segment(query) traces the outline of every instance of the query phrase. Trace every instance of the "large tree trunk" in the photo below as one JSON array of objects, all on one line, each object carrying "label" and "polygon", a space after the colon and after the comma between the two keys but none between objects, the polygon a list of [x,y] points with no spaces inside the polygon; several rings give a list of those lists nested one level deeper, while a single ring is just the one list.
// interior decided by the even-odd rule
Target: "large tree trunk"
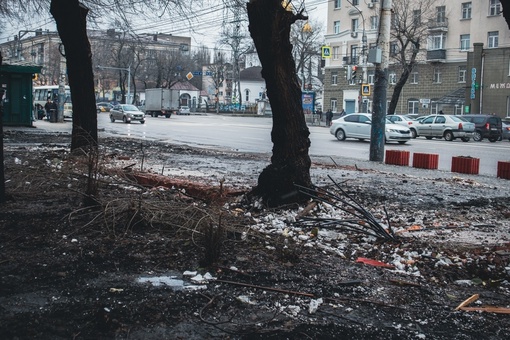
[{"label": "large tree trunk", "polygon": [[58,32],[65,49],[67,69],[73,107],[73,123],[71,147],[71,151],[81,148],[91,146],[96,147],[98,142],[97,127],[97,117],[95,104],[94,87],[94,80],[92,68],[91,47],[88,38],[86,28],[86,18],[89,10],[81,4],[78,0],[51,0],[51,4],[50,11],[56,22]]},{"label": "large tree trunk", "polygon": [[500,1],[502,8],[503,16],[505,19],[510,30],[510,3],[509,3],[505,1]]},{"label": "large tree trunk", "polygon": [[267,94],[272,108],[273,118],[273,128],[271,134],[273,145],[273,152],[270,165],[263,170],[258,179],[258,186],[251,192],[256,196],[262,197],[269,206],[276,206],[289,203],[300,202],[306,198],[296,189],[295,184],[307,187],[312,185],[310,175],[311,160],[308,154],[310,145],[309,130],[305,121],[301,101],[301,92],[295,69],[295,63],[292,56],[292,46],[290,42],[290,27],[296,20],[305,18],[300,13],[296,15],[284,9],[281,0],[251,0],[248,4],[249,29],[259,56],[262,66],[262,77],[266,80]]},{"label": "large tree trunk", "polygon": [[[4,89],[0,87],[0,205],[6,202],[5,176],[4,160],[3,127],[3,98],[5,91]],[[0,68],[3,62],[3,56],[0,50]]]}]

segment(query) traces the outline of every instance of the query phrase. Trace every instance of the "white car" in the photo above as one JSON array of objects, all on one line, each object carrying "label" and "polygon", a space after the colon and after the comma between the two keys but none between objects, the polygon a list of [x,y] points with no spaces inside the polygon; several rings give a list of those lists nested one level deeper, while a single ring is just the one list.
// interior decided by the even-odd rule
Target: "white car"
[{"label": "white car", "polygon": [[394,115],[387,115],[387,119],[391,121],[392,123],[406,126],[410,129],[412,138],[416,138],[417,134],[417,129],[415,125],[419,123],[414,119],[406,115],[398,115],[392,114]]},{"label": "white car", "polygon": [[187,106],[180,106],[178,110],[178,115],[190,115],[190,108]]},{"label": "white car", "polygon": [[[330,129],[330,133],[336,137],[340,142],[348,138],[356,138],[362,141],[366,139],[370,139],[372,123],[371,122],[371,114],[365,113],[353,113],[332,121]],[[409,128],[405,126],[391,123],[389,120],[386,120],[385,129],[385,142],[396,141],[400,144],[403,144],[412,138],[411,132]]]}]

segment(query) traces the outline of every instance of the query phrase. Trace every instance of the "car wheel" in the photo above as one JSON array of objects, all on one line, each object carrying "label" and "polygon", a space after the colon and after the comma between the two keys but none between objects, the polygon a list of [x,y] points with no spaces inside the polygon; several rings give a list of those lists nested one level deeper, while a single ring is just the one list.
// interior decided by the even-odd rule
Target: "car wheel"
[{"label": "car wheel", "polygon": [[144,124],[146,122],[143,120],[139,122],[142,124]]},{"label": "car wheel", "polygon": [[126,117],[127,116],[123,116],[123,122],[125,123],[129,123]]},{"label": "car wheel", "polygon": [[483,140],[481,139],[483,139],[481,134],[480,131],[479,132],[478,130],[474,132],[473,136],[473,140],[478,142],[481,141]]},{"label": "car wheel", "polygon": [[166,114],[165,116],[166,118],[170,118],[171,115],[170,114]]},{"label": "car wheel", "polygon": [[426,139],[430,140],[434,137],[431,136],[426,136]]},{"label": "car wheel", "polygon": [[115,117],[114,119],[113,115],[110,115],[110,119],[112,123],[115,122]]},{"label": "car wheel", "polygon": [[344,130],[340,129],[338,129],[335,134],[336,138],[340,141],[342,141],[346,139],[346,136]]},{"label": "car wheel", "polygon": [[446,131],[444,134],[444,139],[447,141],[453,141],[454,139],[453,133],[450,131]]},{"label": "car wheel", "polygon": [[414,140],[417,136],[417,133],[415,129],[410,129],[411,135],[411,136]]},{"label": "car wheel", "polygon": [[398,141],[398,143],[402,145],[406,143],[408,141]]},{"label": "car wheel", "polygon": [[470,138],[468,137],[463,137],[461,140],[464,142],[469,142]]},{"label": "car wheel", "polygon": [[497,138],[491,137],[493,138],[489,138],[489,141],[493,143],[497,141],[499,139]]}]

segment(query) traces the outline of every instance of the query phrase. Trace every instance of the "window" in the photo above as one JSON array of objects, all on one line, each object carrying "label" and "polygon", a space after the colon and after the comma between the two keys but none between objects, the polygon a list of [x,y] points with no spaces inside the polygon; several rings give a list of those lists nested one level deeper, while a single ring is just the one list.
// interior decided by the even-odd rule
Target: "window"
[{"label": "window", "polygon": [[465,2],[467,3],[462,3],[461,7],[462,9],[462,19],[471,19],[471,16],[472,6],[471,2]]},{"label": "window", "polygon": [[351,30],[352,32],[356,32],[358,29],[359,24],[359,20],[357,17],[356,19],[352,19],[351,22]]},{"label": "window", "polygon": [[413,71],[410,75],[410,83],[413,84],[418,84],[419,82],[419,73],[417,71]]},{"label": "window", "polygon": [[416,27],[417,26],[421,25],[421,10],[413,10],[413,23]]},{"label": "window", "polygon": [[339,46],[334,46],[333,49],[333,60],[338,60],[340,56],[340,52],[338,51],[340,51]]},{"label": "window", "polygon": [[251,90],[247,89],[245,91],[245,102],[249,102],[250,98],[250,91]]},{"label": "window", "polygon": [[488,47],[490,48],[494,48],[498,47],[498,39],[499,33],[498,31],[494,31],[492,32],[488,32]]},{"label": "window", "polygon": [[350,52],[351,59],[351,63],[353,64],[357,64],[358,62],[358,46],[356,45],[352,45],[351,48],[351,54]]},{"label": "window", "polygon": [[331,74],[331,85],[337,85],[338,83],[338,73],[337,71],[333,71]]},{"label": "window", "polygon": [[371,16],[370,19],[370,29],[375,30],[377,30],[379,25],[379,23],[378,16]]},{"label": "window", "polygon": [[333,97],[330,102],[330,107],[332,111],[333,112],[337,112],[337,99],[333,99]]},{"label": "window", "polygon": [[334,34],[336,34],[340,33],[340,21],[334,21],[333,26],[333,30]]},{"label": "window", "polygon": [[368,71],[367,74],[367,80],[369,84],[374,84],[375,80],[375,72],[373,71]]},{"label": "window", "polygon": [[433,81],[435,83],[441,83],[441,71],[438,67],[434,68]]},{"label": "window", "polygon": [[408,114],[418,114],[419,112],[419,101],[416,99],[409,99],[408,104]]},{"label": "window", "polygon": [[470,46],[470,34],[464,34],[460,36],[460,49],[461,51],[465,51],[469,50]]},{"label": "window", "polygon": [[429,41],[429,49],[432,50],[443,49],[443,47],[445,43],[446,37],[442,34],[437,34],[439,35],[434,35],[430,36]]},{"label": "window", "polygon": [[337,9],[341,7],[341,0],[334,0],[334,8]]},{"label": "window", "polygon": [[388,47],[390,47],[389,52],[390,56],[395,56],[398,52],[398,44],[395,42],[390,42],[390,46]]},{"label": "window", "polygon": [[438,23],[445,23],[446,21],[446,6],[439,6],[437,7],[436,8],[436,19]]},{"label": "window", "polygon": [[392,70],[389,74],[389,83],[394,85],[395,83],[396,85],[397,80],[396,73],[393,71]]},{"label": "window", "polygon": [[430,110],[430,114],[438,114],[439,110],[439,104],[435,102],[438,99],[431,99]]},{"label": "window", "polygon": [[500,9],[501,3],[500,5],[500,0],[489,0],[489,16],[495,16],[500,14]]},{"label": "window", "polygon": [[359,4],[359,0],[352,0],[352,5],[354,6],[358,6]]},{"label": "window", "polygon": [[466,82],[467,72],[467,67],[465,66],[459,66],[458,69],[458,82],[460,83],[464,83]]}]

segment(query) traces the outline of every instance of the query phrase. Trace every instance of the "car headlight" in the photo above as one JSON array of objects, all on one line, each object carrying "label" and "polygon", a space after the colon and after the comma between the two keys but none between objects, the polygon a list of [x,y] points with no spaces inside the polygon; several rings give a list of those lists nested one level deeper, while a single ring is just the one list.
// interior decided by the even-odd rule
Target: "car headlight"
[{"label": "car headlight", "polygon": [[398,130],[389,128],[386,128],[386,132],[398,132]]}]

